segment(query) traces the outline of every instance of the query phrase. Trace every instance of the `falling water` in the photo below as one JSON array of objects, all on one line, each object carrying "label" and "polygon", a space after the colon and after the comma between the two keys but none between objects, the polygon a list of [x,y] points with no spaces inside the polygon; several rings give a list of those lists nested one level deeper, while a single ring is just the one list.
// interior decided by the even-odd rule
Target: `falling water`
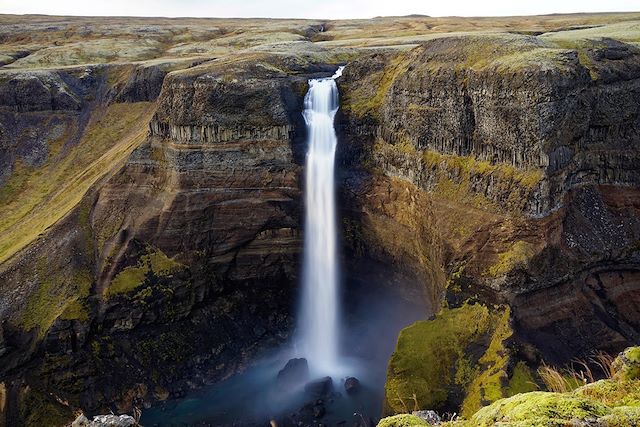
[{"label": "falling water", "polygon": [[336,255],[336,242],[337,238],[334,184],[334,161],[337,142],[337,138],[334,127],[334,118],[339,106],[337,85],[334,80],[342,74],[342,66],[331,78],[313,79],[309,81],[309,89],[305,98],[304,117],[308,132],[308,152],[306,162],[306,205],[303,286],[303,296],[300,320],[301,340],[302,350],[311,367],[326,374],[334,373],[338,364],[339,312],[338,287],[338,269]]}]

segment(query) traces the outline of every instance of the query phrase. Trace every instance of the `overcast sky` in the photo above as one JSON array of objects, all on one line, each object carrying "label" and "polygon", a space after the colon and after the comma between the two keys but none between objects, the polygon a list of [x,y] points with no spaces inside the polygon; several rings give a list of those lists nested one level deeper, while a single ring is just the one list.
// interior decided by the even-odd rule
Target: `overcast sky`
[{"label": "overcast sky", "polygon": [[434,16],[488,16],[611,11],[640,11],[640,0],[439,0],[271,0],[267,1],[259,0],[0,0],[0,13],[74,15],[138,16],[163,16],[174,17],[181,16],[214,17],[278,17],[332,19],[345,18],[368,18],[376,16],[419,14]]}]

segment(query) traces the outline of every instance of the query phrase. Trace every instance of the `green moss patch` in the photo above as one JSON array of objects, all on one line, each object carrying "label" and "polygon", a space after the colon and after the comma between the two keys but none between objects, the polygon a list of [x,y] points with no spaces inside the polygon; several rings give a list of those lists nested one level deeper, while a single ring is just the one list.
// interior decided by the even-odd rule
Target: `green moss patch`
[{"label": "green moss patch", "polygon": [[523,362],[519,361],[514,368],[506,390],[509,397],[518,394],[537,390],[538,388],[537,384],[533,376],[532,370]]},{"label": "green moss patch", "polygon": [[26,386],[20,390],[18,397],[18,403],[19,415],[23,426],[28,427],[57,426],[62,426],[70,424],[75,418],[73,413],[69,407],[63,405],[52,397]]},{"label": "green moss patch", "polygon": [[[544,177],[543,171],[538,169],[524,170],[502,163],[492,163],[478,159],[473,156],[463,156],[443,154],[430,150],[418,150],[411,141],[401,140],[393,145],[379,138],[373,146],[373,154],[378,164],[397,164],[399,168],[408,161],[422,167],[431,179],[429,184],[431,192],[436,196],[445,200],[466,204],[482,210],[498,212],[504,211],[519,213],[524,210],[531,195],[540,184]],[[499,190],[496,194],[507,195],[499,200],[489,199],[485,194],[478,192],[475,188],[485,188],[481,185],[477,185],[478,181],[491,181],[493,187]]]},{"label": "green moss patch", "polygon": [[[518,427],[565,427],[571,425],[590,425],[604,427],[628,427],[640,425],[640,380],[624,378],[618,375],[620,371],[610,379],[602,380],[579,387],[573,391],[562,393],[538,391],[525,392],[533,386],[533,378],[529,369],[524,363],[520,362],[514,368],[505,391],[510,397],[500,399],[472,414],[463,413],[465,417],[457,420],[443,423],[447,427],[487,427],[491,426]],[[405,415],[383,419],[378,426],[396,426],[413,425],[411,416]],[[631,358],[640,355],[640,347],[633,347],[620,354],[614,365],[618,369]],[[492,348],[503,334],[498,325],[491,344],[481,359],[480,363],[493,353],[500,356],[499,346]],[[491,377],[481,373],[474,381]],[[485,387],[485,393],[490,392],[491,387]],[[468,398],[465,404],[472,402]],[[484,371],[491,372],[491,368]]]},{"label": "green moss patch", "polygon": [[389,363],[385,392],[387,413],[401,413],[415,409],[454,410],[449,406],[461,394],[466,397],[461,404],[464,413],[471,414],[481,406],[507,395],[509,382],[509,352],[505,345],[512,333],[509,323],[509,309],[490,310],[484,306],[477,304],[453,309],[444,309],[434,320],[418,322],[400,332],[396,349]]},{"label": "green moss patch", "polygon": [[640,418],[640,380],[623,380],[607,379],[580,387],[573,392],[563,393],[537,392],[524,393],[500,400],[480,410],[469,419],[464,426],[489,426],[500,425],[536,427],[560,427],[578,422],[589,422],[593,425],[612,427],[626,427],[638,425]]},{"label": "green moss patch", "polygon": [[396,416],[388,417],[383,419],[379,422],[378,427],[414,427],[431,426],[426,422],[417,416],[406,414],[394,415]]},{"label": "green moss patch", "polygon": [[519,393],[537,390],[537,386],[530,370],[524,362],[518,362],[513,370],[509,368],[511,356],[504,343],[513,335],[509,322],[509,309],[494,314],[494,329],[489,346],[478,362],[473,371],[473,378],[465,392],[465,398],[460,412],[465,416],[470,416],[483,406],[499,399]]},{"label": "green moss patch", "polygon": [[92,276],[89,271],[81,269],[69,271],[65,269],[58,273],[52,273],[47,261],[43,258],[36,263],[36,279],[38,283],[37,289],[28,298],[26,307],[22,315],[21,324],[27,331],[38,327],[38,334],[41,338],[58,317],[68,320],[77,320],[84,321],[88,319],[88,311],[86,305],[86,298],[89,294],[92,283]]},{"label": "green moss patch", "polygon": [[638,347],[631,347],[627,349],[616,358],[613,365],[613,370],[614,368],[616,378],[626,380],[640,380],[640,346]]},{"label": "green moss patch", "polygon": [[[399,55],[389,60],[383,69],[369,74],[359,86],[346,94],[343,98],[341,109],[358,117],[370,116],[376,118],[380,118],[380,109],[387,94],[396,78],[405,72],[410,64],[411,58],[403,55]],[[372,96],[370,92],[370,87],[375,87],[376,89]]]},{"label": "green moss patch", "polygon": [[594,383],[586,385],[575,390],[575,395],[597,401],[612,407],[621,406],[640,406],[640,382],[636,380],[623,380],[619,381],[605,380],[601,380]]},{"label": "green moss patch", "polygon": [[608,410],[605,405],[579,397],[562,394],[545,392],[532,392],[517,395],[498,401],[487,407],[480,409],[470,420],[470,424],[479,427],[493,426],[499,423],[507,423],[511,426],[543,427],[564,426],[573,419],[596,419],[608,414]]},{"label": "green moss patch", "polygon": [[486,273],[490,276],[495,277],[502,275],[511,271],[514,267],[525,264],[527,261],[535,255],[536,251],[535,245],[524,241],[516,241],[506,252],[498,254],[498,261],[489,267]]},{"label": "green moss patch", "polygon": [[106,291],[106,296],[109,297],[120,294],[125,294],[143,285],[147,279],[151,274],[157,276],[167,276],[184,268],[184,265],[166,256],[163,252],[158,249],[149,248],[149,252],[141,257],[136,266],[130,266],[125,268],[114,277]]}]

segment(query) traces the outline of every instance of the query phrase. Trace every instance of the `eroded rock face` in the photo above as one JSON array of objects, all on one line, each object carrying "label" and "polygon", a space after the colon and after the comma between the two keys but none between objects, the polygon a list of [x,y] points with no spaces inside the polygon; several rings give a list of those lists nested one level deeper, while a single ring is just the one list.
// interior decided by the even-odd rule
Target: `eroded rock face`
[{"label": "eroded rock face", "polygon": [[[3,371],[21,372],[26,381],[38,381],[45,390],[54,390],[73,406],[96,414],[114,407],[121,412],[158,400],[182,396],[189,390],[240,371],[257,354],[286,340],[293,324],[292,312],[301,246],[301,211],[299,175],[304,133],[301,112],[307,78],[318,72],[330,74],[335,66],[304,68],[294,59],[279,63],[267,55],[261,63],[240,64],[230,76],[228,67],[212,65],[184,73],[175,73],[166,79],[146,141],[139,145],[122,168],[91,191],[76,210],[38,242],[2,268],[0,277],[26,285],[11,292],[11,302],[0,310],[13,321],[3,330],[8,352],[3,358]],[[79,305],[26,334],[18,325],[25,317],[14,308],[31,304],[47,269],[52,284],[67,276],[70,282],[51,295],[55,304],[66,304],[70,294],[79,295]],[[152,99],[161,71],[137,70],[122,85],[107,92],[118,101]],[[38,351],[29,372],[20,369]],[[274,75],[274,66],[284,67]],[[72,253],[72,263],[63,262]]]},{"label": "eroded rock face", "polygon": [[[457,156],[469,156],[477,160],[510,165],[519,170],[545,170],[545,177],[531,194],[525,195],[528,200],[525,212],[534,215],[545,215],[558,206],[568,189],[585,184],[639,185],[637,149],[640,125],[640,108],[637,102],[640,91],[640,52],[633,46],[611,41],[606,45],[580,51],[558,52],[545,48],[537,38],[521,36],[509,41],[496,40],[487,53],[487,64],[471,65],[479,59],[466,49],[483,51],[487,42],[468,37],[437,39],[398,57],[390,58],[379,55],[353,63],[346,69],[341,89],[348,103],[347,112],[359,119],[349,125],[349,131],[358,135],[364,126],[372,127],[368,133],[396,145],[408,144],[415,149]],[[431,192],[435,186],[430,171],[387,158],[378,163],[394,175],[410,179]],[[491,192],[492,181],[477,175],[474,190],[501,204],[499,197]],[[527,52],[539,62],[529,63],[526,55],[514,64],[515,49]],[[624,58],[607,60],[607,52],[624,52]],[[376,92],[376,84],[384,89],[384,93]]]},{"label": "eroded rock face", "polygon": [[[640,135],[640,52],[633,46],[605,40],[600,44],[575,50],[554,51],[535,38],[516,36],[503,44],[470,38],[447,38],[428,42],[408,53],[372,56],[350,63],[339,83],[344,102],[339,124],[343,136],[340,157],[346,171],[360,166],[361,174],[344,173],[346,207],[381,206],[379,224],[375,227],[367,215],[356,215],[352,247],[376,247],[379,253],[398,251],[397,233],[385,233],[389,223],[421,223],[423,237],[431,251],[412,270],[426,278],[423,295],[436,294],[435,301],[444,296],[454,308],[469,298],[489,304],[502,303],[510,306],[518,357],[534,365],[541,360],[561,364],[599,349],[614,353],[638,341],[640,291],[639,270],[640,213],[637,206]],[[388,201],[405,197],[410,204],[424,198],[418,213],[410,208],[393,211]],[[387,193],[353,191],[367,182],[389,183]],[[351,254],[357,262],[369,254],[355,250]],[[504,378],[512,378],[512,365],[503,371]]]}]

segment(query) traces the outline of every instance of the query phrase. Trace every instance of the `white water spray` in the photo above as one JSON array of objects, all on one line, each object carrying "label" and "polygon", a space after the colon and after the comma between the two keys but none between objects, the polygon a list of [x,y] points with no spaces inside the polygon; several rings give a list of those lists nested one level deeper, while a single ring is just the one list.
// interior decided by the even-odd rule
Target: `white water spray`
[{"label": "white water spray", "polygon": [[300,320],[301,340],[302,350],[312,370],[317,370],[325,374],[335,374],[338,364],[339,310],[336,217],[334,179],[334,163],[337,141],[334,125],[334,118],[339,106],[337,85],[334,80],[341,75],[343,66],[330,78],[309,80],[309,89],[305,98],[304,117],[308,132],[308,150],[306,162],[306,192],[305,201],[306,207],[303,282],[303,295]]}]

